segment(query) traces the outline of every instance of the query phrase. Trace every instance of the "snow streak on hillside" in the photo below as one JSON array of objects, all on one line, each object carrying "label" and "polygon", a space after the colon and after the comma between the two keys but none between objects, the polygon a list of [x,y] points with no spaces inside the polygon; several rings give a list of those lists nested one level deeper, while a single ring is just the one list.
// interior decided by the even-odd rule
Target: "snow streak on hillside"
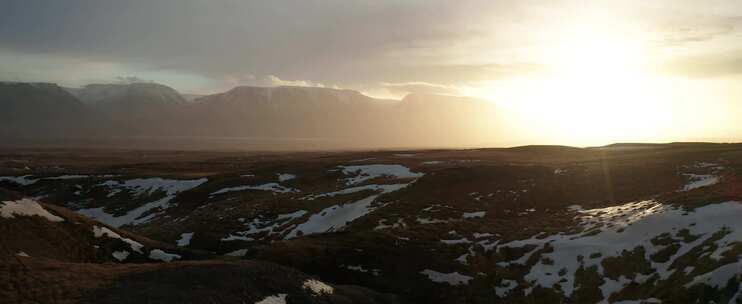
[{"label": "snow streak on hillside", "polygon": [[347,185],[357,185],[369,180],[373,180],[384,177],[398,179],[414,179],[408,183],[392,184],[374,184],[352,187],[329,193],[320,194],[309,197],[309,199],[355,193],[365,191],[373,191],[373,194],[359,200],[347,203],[330,206],[310,216],[307,221],[299,225],[284,238],[289,239],[302,235],[339,231],[351,222],[372,212],[378,207],[373,205],[379,196],[405,188],[424,174],[411,172],[409,168],[401,165],[359,165],[357,166],[341,166],[342,172],[350,177],[343,179]]},{"label": "snow streak on hillside", "polygon": [[27,198],[15,201],[4,201],[0,203],[0,217],[5,218],[15,218],[15,216],[36,216],[44,218],[52,222],[62,222],[64,219],[49,212],[45,209],[37,202]]},{"label": "snow streak on hillside", "polygon": [[[285,239],[290,239],[305,235],[338,231],[342,230],[353,221],[367,215],[383,205],[375,204],[380,196],[397,191],[406,187],[424,174],[411,172],[409,168],[401,165],[380,165],[339,166],[341,170],[347,177],[339,180],[349,187],[335,191],[324,193],[309,194],[301,199],[311,201],[360,193],[369,193],[365,197],[345,203],[336,204],[311,213],[306,210],[297,210],[290,213],[273,216],[262,216],[248,220],[242,219],[246,230],[233,232],[222,238],[221,241],[253,241],[270,237],[281,236]],[[368,184],[363,183],[371,180],[378,181],[378,183]],[[282,180],[286,180],[290,176],[284,175]],[[396,182],[394,183],[379,183],[381,182]]]},{"label": "snow streak on hillside", "polygon": [[[742,272],[742,255],[735,256],[734,252],[740,252],[742,245],[742,204],[735,202],[713,204],[690,210],[651,201],[642,201],[606,208],[583,210],[576,206],[572,208],[579,212],[581,231],[576,233],[562,233],[545,237],[541,236],[501,244],[495,249],[532,247],[533,249],[517,260],[499,262],[498,266],[528,265],[530,269],[523,279],[528,286],[524,291],[528,295],[536,285],[549,289],[556,286],[567,298],[581,287],[576,282],[577,273],[593,267],[603,280],[600,290],[606,303],[612,294],[617,293],[633,283],[660,282],[671,279],[675,282],[686,282],[687,288],[702,284],[715,288],[724,288]],[[627,268],[618,276],[608,274],[605,267],[607,261],[638,255],[638,260],[634,259],[632,263],[645,263],[651,271],[634,271]],[[688,258],[711,266],[678,269],[675,262]],[[540,254],[535,264],[527,264],[535,254]],[[517,286],[509,283],[511,290]],[[499,292],[505,295],[508,290]]]},{"label": "snow streak on hillside", "polygon": [[169,208],[171,201],[175,198],[178,193],[184,192],[195,188],[208,181],[206,178],[190,180],[177,180],[158,178],[144,178],[142,179],[133,179],[122,181],[110,180],[97,185],[100,187],[108,188],[108,197],[112,197],[124,192],[134,198],[155,196],[160,195],[160,198],[143,204],[133,209],[129,210],[124,215],[116,215],[105,211],[105,207],[91,208],[77,210],[77,212],[117,228],[122,226],[131,224],[135,225],[147,222],[153,219],[159,214],[155,211]]}]

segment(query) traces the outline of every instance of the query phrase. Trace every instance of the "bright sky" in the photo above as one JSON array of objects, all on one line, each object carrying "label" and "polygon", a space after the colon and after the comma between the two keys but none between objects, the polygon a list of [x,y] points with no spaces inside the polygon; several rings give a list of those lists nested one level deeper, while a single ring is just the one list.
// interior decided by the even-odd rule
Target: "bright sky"
[{"label": "bright sky", "polygon": [[374,97],[399,98],[414,91],[486,98],[512,112],[522,129],[522,137],[534,142],[587,145],[626,141],[740,141],[742,137],[742,45],[742,1],[514,1],[384,1],[309,0],[305,1],[37,1],[21,0],[4,2],[0,20],[0,80],[55,82],[72,87],[95,82],[114,82],[119,77],[132,77],[166,84],[186,93],[216,93],[238,85],[288,85],[323,86],[356,89]]}]

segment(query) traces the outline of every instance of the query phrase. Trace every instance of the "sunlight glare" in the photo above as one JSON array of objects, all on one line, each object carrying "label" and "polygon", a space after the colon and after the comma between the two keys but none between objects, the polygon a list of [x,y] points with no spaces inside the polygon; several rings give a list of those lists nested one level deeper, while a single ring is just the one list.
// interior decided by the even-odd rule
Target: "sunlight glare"
[{"label": "sunlight glare", "polygon": [[669,125],[671,114],[664,110],[663,85],[649,68],[646,46],[626,33],[607,32],[598,30],[584,30],[563,37],[556,47],[543,50],[549,70],[529,79],[524,91],[518,94],[515,106],[523,115],[524,119],[532,119],[534,129],[555,142],[568,142],[581,145],[597,144],[610,141],[649,140],[660,137]]}]

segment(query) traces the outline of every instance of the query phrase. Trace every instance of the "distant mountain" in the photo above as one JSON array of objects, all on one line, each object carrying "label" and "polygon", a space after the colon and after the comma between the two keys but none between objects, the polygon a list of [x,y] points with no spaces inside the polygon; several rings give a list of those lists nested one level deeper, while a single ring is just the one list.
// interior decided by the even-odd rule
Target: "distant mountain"
[{"label": "distant mountain", "polygon": [[191,102],[195,101],[200,98],[207,95],[199,94],[194,94],[180,93],[187,102]]},{"label": "distant mountain", "polygon": [[181,106],[187,103],[185,98],[173,88],[161,84],[151,83],[133,83],[129,84],[92,84],[76,89],[66,89],[89,107],[96,117],[107,121],[103,131],[106,135],[123,136],[152,136],[166,134],[173,134],[179,128],[176,124]]},{"label": "distant mountain", "polygon": [[376,125],[384,118],[382,112],[389,107],[356,91],[321,88],[295,87],[248,87],[244,86],[235,88],[227,92],[203,97],[190,107],[189,111],[192,116],[193,132],[204,135],[222,134],[226,136],[273,137],[289,138],[342,139],[357,135],[361,128]]},{"label": "distant mountain", "polygon": [[233,136],[328,140],[328,144],[337,144],[354,147],[448,146],[466,144],[473,145],[495,141],[502,125],[497,109],[492,103],[479,99],[437,95],[409,95],[400,102],[371,98],[356,91],[325,88],[291,87],[238,87],[224,93],[202,97],[192,107],[194,133],[205,135],[210,134]]},{"label": "distant mountain", "polygon": [[[260,147],[269,149],[279,142],[287,149],[306,148],[319,149],[338,148],[439,147],[469,145],[482,145],[498,141],[505,131],[501,112],[491,103],[483,100],[452,96],[412,94],[400,101],[377,99],[364,95],[357,91],[314,87],[258,87],[240,86],[223,93],[203,96],[191,102],[169,86],[152,83],[94,84],[76,89],[64,89],[52,84],[7,84],[0,94],[15,103],[2,104],[1,108],[15,113],[11,136],[24,134],[33,137],[38,124],[43,125],[54,121],[61,127],[42,134],[54,137],[75,136],[99,139],[122,138],[151,138],[155,141],[188,139],[196,144],[208,139],[251,141],[265,143]],[[24,106],[23,111],[14,110],[20,101]],[[2,121],[0,126],[9,125],[9,121]],[[49,117],[40,122],[40,117]],[[73,115],[64,111],[78,113]]]},{"label": "distant mountain", "polygon": [[72,135],[82,129],[88,116],[84,104],[56,84],[48,83],[32,83],[0,82],[0,136],[5,138],[12,137],[63,137]]},{"label": "distant mountain", "polygon": [[153,104],[178,104],[186,101],[182,95],[172,88],[164,85],[153,83],[132,83],[130,84],[93,84],[87,85],[81,88],[67,88],[66,90],[75,96],[81,101],[87,104],[96,105],[118,103],[125,103],[130,106],[132,103]]}]

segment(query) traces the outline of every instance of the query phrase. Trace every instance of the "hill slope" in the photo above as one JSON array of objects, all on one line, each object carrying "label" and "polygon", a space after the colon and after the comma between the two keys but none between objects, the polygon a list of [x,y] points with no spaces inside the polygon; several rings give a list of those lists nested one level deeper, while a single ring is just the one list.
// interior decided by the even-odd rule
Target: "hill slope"
[{"label": "hill slope", "polygon": [[577,148],[554,146],[532,146],[508,149],[402,151],[388,152],[265,154],[247,156],[243,153],[118,152],[113,154],[17,153],[0,157],[0,186],[31,196],[43,196],[43,202],[59,204],[123,230],[167,243],[184,251],[200,250],[236,259],[265,260],[317,276],[327,283],[356,285],[398,295],[410,303],[624,303],[628,301],[652,303],[738,303],[742,294],[742,225],[742,146],[727,144],[670,144],[648,149]]},{"label": "hill slope", "polygon": [[313,303],[398,303],[395,296],[376,292],[358,286],[332,286],[293,269],[261,261],[231,261],[227,259],[214,259],[212,254],[167,245],[115,229],[83,217],[61,207],[49,205],[0,189],[0,229],[2,244],[0,255],[0,295],[6,303],[137,303],[141,302],[160,303],[283,303],[290,302]]}]

